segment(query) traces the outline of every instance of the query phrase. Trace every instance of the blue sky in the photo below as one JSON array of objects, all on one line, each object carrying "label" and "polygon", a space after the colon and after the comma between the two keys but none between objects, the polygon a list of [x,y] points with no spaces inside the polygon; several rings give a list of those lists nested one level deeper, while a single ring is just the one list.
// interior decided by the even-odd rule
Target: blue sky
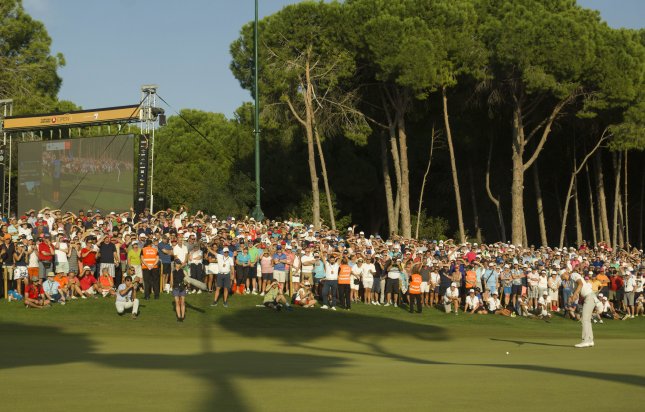
[{"label": "blue sky", "polygon": [[[176,109],[191,108],[224,113],[229,117],[242,102],[251,100],[249,93],[241,88],[229,69],[229,44],[238,37],[241,26],[254,18],[254,0],[23,0],[24,7],[34,18],[43,22],[52,38],[52,53],[63,52],[67,65],[58,72],[64,80],[58,97],[71,101],[87,109],[138,103],[140,96],[141,84],[155,83],[159,85],[158,93]],[[600,10],[602,16],[612,27],[642,28],[645,18],[645,0],[578,0],[584,6]],[[286,5],[299,2],[298,0],[260,0],[260,17],[274,13]]]}]

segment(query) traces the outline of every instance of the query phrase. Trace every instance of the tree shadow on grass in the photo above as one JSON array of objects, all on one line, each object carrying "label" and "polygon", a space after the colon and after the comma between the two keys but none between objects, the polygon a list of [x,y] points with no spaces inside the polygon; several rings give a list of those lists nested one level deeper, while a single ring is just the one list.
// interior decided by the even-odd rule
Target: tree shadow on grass
[{"label": "tree shadow on grass", "polygon": [[[219,318],[218,323],[224,328],[246,338],[269,338],[284,342],[292,347],[298,347],[330,354],[352,356],[358,355],[375,357],[416,364],[465,366],[510,369],[586,378],[612,382],[620,382],[640,387],[645,387],[645,378],[636,375],[529,365],[446,362],[419,358],[388,350],[381,341],[387,337],[408,337],[420,340],[420,344],[436,341],[446,341],[451,339],[446,329],[435,325],[426,325],[392,318],[346,313],[299,311],[288,313],[276,313],[263,309],[244,309]],[[344,338],[349,342],[363,345],[365,350],[350,350],[316,346],[313,342],[317,339],[334,336]],[[513,343],[532,344],[541,344],[536,342],[508,341]],[[549,346],[565,346],[545,344]],[[491,340],[504,340],[491,338]]]},{"label": "tree shadow on grass", "polygon": [[[346,360],[338,357],[303,354],[278,353],[248,350],[189,354],[157,354],[135,353],[102,354],[97,351],[96,345],[88,335],[79,333],[70,333],[58,327],[46,326],[30,326],[0,322],[0,330],[8,333],[0,342],[0,350],[3,355],[0,359],[0,372],[7,369],[38,366],[43,367],[80,362],[92,362],[101,366],[123,369],[184,372],[187,376],[201,379],[209,390],[194,410],[226,410],[245,411],[250,409],[240,391],[234,384],[235,379],[240,378],[261,380],[323,378],[333,375],[345,366]],[[266,402],[280,401],[282,394],[268,394]],[[34,373],[47,374],[47,370],[38,370]],[[98,376],[88,376],[87,381],[95,380]],[[47,348],[57,348],[53,352]]]}]

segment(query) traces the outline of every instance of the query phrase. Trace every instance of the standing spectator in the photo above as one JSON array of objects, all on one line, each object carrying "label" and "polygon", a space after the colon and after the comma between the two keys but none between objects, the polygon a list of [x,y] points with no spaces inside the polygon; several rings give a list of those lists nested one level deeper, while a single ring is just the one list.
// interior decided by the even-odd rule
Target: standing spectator
[{"label": "standing spectator", "polygon": [[118,314],[123,315],[126,309],[132,309],[132,318],[135,319],[138,317],[139,307],[139,301],[136,297],[136,287],[133,283],[133,280],[131,276],[126,276],[123,284],[119,285],[117,289],[115,305]]},{"label": "standing spectator", "polygon": [[213,292],[213,284],[214,278],[219,274],[219,270],[217,262],[217,251],[215,250],[216,246],[213,240],[210,245],[206,248],[205,257],[207,263],[205,268],[206,278],[206,284],[209,292]]},{"label": "standing spectator", "polygon": [[325,277],[322,289],[322,294],[323,304],[320,309],[327,309],[336,310],[336,302],[338,290],[338,285],[339,265],[336,261],[336,256],[330,255],[328,259],[325,259],[326,254],[322,254],[322,258],[325,268]]},{"label": "standing spectator", "polygon": [[54,243],[55,251],[55,260],[56,272],[61,270],[65,273],[69,272],[69,261],[68,257],[69,249],[69,245],[66,238],[62,236],[59,236],[58,241]]},{"label": "standing spectator", "polygon": [[223,293],[223,305],[226,309],[228,306],[228,296],[231,285],[231,279],[234,263],[232,259],[229,255],[230,252],[228,247],[224,247],[221,254],[217,254],[219,272],[216,278],[216,288],[213,302],[210,306],[217,306],[218,304],[220,292]]},{"label": "standing spectator", "polygon": [[338,271],[338,280],[337,278],[338,286],[339,304],[341,308],[349,310],[351,309],[351,278],[352,268],[349,266],[347,258],[343,257],[340,264]]},{"label": "standing spectator", "polygon": [[38,246],[38,257],[40,262],[39,271],[39,276],[42,280],[45,277],[46,273],[54,269],[53,264],[54,260],[55,249],[52,245],[50,235],[46,233],[41,241]]},{"label": "standing spectator", "polygon": [[[170,294],[170,283],[172,256],[172,247],[169,241],[170,240],[168,235],[164,234],[156,245],[160,263],[160,274],[164,288]],[[209,284],[209,291],[211,287]],[[155,239],[159,239],[156,236]]]},{"label": "standing spectator", "polygon": [[[196,241],[193,235],[189,236],[188,251],[188,255],[187,257],[189,265],[189,269],[190,277],[198,281],[203,282],[204,278],[203,261],[203,252],[200,245]],[[195,293],[195,289],[197,289],[196,293],[201,295],[202,290],[198,288],[193,287],[191,293]]]},{"label": "standing spectator", "polygon": [[81,270],[82,266],[80,255],[81,250],[79,241],[76,236],[71,238],[68,250],[68,261],[69,271],[65,273],[72,272],[77,273]]},{"label": "standing spectator", "polygon": [[16,283],[15,288],[18,294],[22,295],[22,284],[26,282],[29,277],[28,273],[27,264],[27,256],[24,244],[22,242],[18,242],[15,246],[15,250],[13,254],[13,260],[15,267],[13,271],[13,278]]},{"label": "standing spectator", "polygon": [[80,255],[81,259],[81,262],[84,267],[89,267],[93,274],[96,272],[96,266],[97,260],[98,248],[95,244],[95,239],[91,236],[86,238],[86,243],[85,247],[81,249]]},{"label": "standing spectator", "polygon": [[422,301],[421,303],[422,290],[423,278],[421,274],[417,273],[418,265],[415,265],[410,276],[409,289],[409,312],[412,313],[414,312],[414,306],[416,303],[417,309],[417,313],[422,313]]},{"label": "standing spectator", "polygon": [[556,272],[552,272],[548,280],[548,284],[549,300],[551,304],[551,310],[559,313],[559,299],[558,292],[561,284],[561,280]]},{"label": "standing spectator", "polygon": [[262,255],[260,259],[260,263],[262,276],[262,282],[260,290],[261,292],[261,296],[265,296],[264,295],[268,289],[269,284],[273,281],[274,267],[274,263],[269,251],[268,248],[265,248]]},{"label": "standing spectator", "polygon": [[384,306],[389,306],[393,304],[394,307],[398,307],[399,289],[400,280],[403,271],[401,263],[401,259],[397,259],[389,264],[387,271],[386,287],[385,290],[386,294],[387,302]]},{"label": "standing spectator", "polygon": [[178,322],[182,322],[185,318],[185,306],[186,286],[184,282],[185,273],[183,269],[181,260],[177,259],[174,261],[175,265],[174,273],[172,275],[172,292],[175,304],[175,310]]},{"label": "standing spectator", "polygon": [[539,297],[539,292],[538,285],[540,278],[540,274],[534,269],[529,273],[527,277],[528,285],[529,311],[535,310],[537,307],[537,301]]},{"label": "standing spectator", "polygon": [[115,265],[119,262],[120,258],[117,250],[115,245],[111,241],[111,237],[106,235],[98,248],[98,256],[99,268],[101,275],[106,267],[109,274],[113,279],[115,276]]},{"label": "standing spectator", "polygon": [[377,302],[378,298],[372,291],[374,284],[374,278],[376,271],[371,255],[368,255],[366,263],[362,264],[361,269],[361,276],[364,292],[364,302],[367,304],[371,303],[374,304]]},{"label": "standing spectator", "polygon": [[[512,286],[513,280],[513,275],[510,268],[505,267],[500,275],[500,281],[501,287],[503,294],[503,307],[507,307],[510,305],[511,301]],[[517,271],[519,270],[517,267],[513,270]]]},{"label": "standing spectator", "polygon": [[431,269],[426,258],[423,258],[421,266],[419,270],[419,275],[420,273],[422,279],[421,286],[421,302],[422,306],[429,307],[429,297],[431,293],[430,289],[431,279]]},{"label": "standing spectator", "polygon": [[276,247],[276,251],[273,256],[273,279],[277,281],[279,286],[279,292],[283,293],[286,279],[286,264],[288,264],[287,255],[282,251],[282,247],[283,246],[279,245]]},{"label": "standing spectator", "polygon": [[[128,267],[134,268],[134,276],[140,280],[144,279],[143,278],[142,268],[141,251],[138,241],[132,241],[132,247],[128,250],[127,257],[127,261]],[[133,280],[135,284],[138,281]]]},{"label": "standing spectator", "polygon": [[357,256],[353,254],[349,263],[351,270],[351,279],[350,283],[351,295],[351,302],[355,302],[359,301],[359,292],[361,280],[362,273],[363,271],[362,267],[364,264],[363,258],[358,258],[355,264],[353,261]]},{"label": "standing spectator", "polygon": [[379,306],[384,303],[385,282],[384,275],[383,264],[381,258],[381,256],[377,254],[374,258],[374,279],[372,291],[373,295],[373,303]]},{"label": "standing spectator", "polygon": [[250,283],[249,275],[250,271],[250,257],[247,246],[243,245],[241,251],[237,252],[235,259],[235,272],[237,280],[237,285],[244,285],[244,294],[249,294],[250,293],[249,289]]},{"label": "standing spectator", "polygon": [[635,318],[634,302],[635,304],[635,295],[636,281],[630,269],[625,271],[624,290],[624,305],[626,310],[626,314],[623,320],[630,318]]},{"label": "standing spectator", "polygon": [[160,290],[159,267],[159,262],[158,249],[152,245],[151,241],[147,240],[141,253],[142,271],[144,283],[144,299],[149,301],[151,292],[151,290],[154,294],[154,298],[159,300]]}]

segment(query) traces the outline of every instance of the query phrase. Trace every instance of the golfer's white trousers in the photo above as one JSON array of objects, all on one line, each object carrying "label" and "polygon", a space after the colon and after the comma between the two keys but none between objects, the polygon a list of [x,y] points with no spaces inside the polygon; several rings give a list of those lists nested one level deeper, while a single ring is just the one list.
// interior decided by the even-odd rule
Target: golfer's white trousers
[{"label": "golfer's white trousers", "polygon": [[115,302],[116,309],[119,314],[123,314],[126,309],[132,309],[132,313],[138,313],[139,303],[139,299],[134,299],[134,301],[132,302],[125,302],[119,301]]},{"label": "golfer's white trousers", "polygon": [[596,298],[593,293],[589,293],[585,298],[582,310],[582,315],[581,319],[582,327],[582,342],[587,343],[592,343],[594,340],[592,328],[592,314],[594,309],[596,305]]}]

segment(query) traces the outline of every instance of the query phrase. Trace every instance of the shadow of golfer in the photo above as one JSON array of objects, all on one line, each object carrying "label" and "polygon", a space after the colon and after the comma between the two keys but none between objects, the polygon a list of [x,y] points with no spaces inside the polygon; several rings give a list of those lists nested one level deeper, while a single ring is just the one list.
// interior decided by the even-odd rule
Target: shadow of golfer
[{"label": "shadow of golfer", "polygon": [[518,346],[527,345],[549,346],[554,347],[565,347],[573,349],[572,345],[554,344],[547,343],[541,342],[535,342],[516,340],[512,340],[493,338],[489,338],[489,340],[494,341],[502,342],[513,343],[517,344]]}]

